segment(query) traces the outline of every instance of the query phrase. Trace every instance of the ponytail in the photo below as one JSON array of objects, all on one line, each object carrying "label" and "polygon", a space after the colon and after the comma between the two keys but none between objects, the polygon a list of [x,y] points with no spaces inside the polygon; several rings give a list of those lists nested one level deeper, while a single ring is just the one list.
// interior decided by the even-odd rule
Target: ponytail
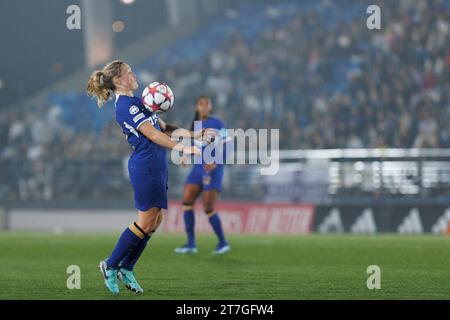
[{"label": "ponytail", "polygon": [[116,88],[113,81],[114,78],[120,76],[123,62],[118,60],[112,62],[106,66],[100,71],[98,70],[92,73],[92,74],[88,81],[86,90],[88,95],[89,96],[97,99],[97,103],[99,107],[102,107],[110,98]]}]

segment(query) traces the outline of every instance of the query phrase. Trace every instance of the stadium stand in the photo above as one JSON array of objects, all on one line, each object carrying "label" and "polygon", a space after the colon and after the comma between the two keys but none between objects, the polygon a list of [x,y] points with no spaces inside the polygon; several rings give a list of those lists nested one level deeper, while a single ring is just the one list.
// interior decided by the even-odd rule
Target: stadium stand
[{"label": "stadium stand", "polygon": [[[450,125],[447,120],[450,114],[450,0],[432,2],[424,1],[411,8],[401,7],[398,2],[386,1],[383,6],[383,30],[372,31],[357,26],[365,23],[367,3],[359,2],[308,1],[300,3],[244,4],[237,10],[228,10],[195,33],[172,46],[161,49],[136,69],[142,85],[155,79],[165,81],[174,88],[176,112],[167,113],[166,120],[187,127],[192,119],[194,98],[206,92],[214,98],[215,110],[230,128],[281,128],[280,149],[371,148],[450,147]],[[94,160],[100,160],[113,166],[130,152],[113,120],[113,107],[109,103],[104,110],[98,110],[83,92],[55,92],[48,96],[46,103],[26,111],[16,108],[0,111],[0,158],[2,177],[6,183],[1,185],[0,196],[12,199],[56,197],[57,193],[82,198],[85,179],[97,179],[112,188],[102,188],[100,196],[114,197],[120,190],[122,176],[97,177],[94,169],[80,175],[76,169]],[[46,195],[46,179],[55,179],[64,175],[46,173],[50,165],[52,172],[62,172],[66,175],[72,170],[75,181]],[[8,175],[13,167],[23,167],[22,176]],[[71,159],[71,165],[60,159]],[[20,188],[28,190],[25,197]]]}]

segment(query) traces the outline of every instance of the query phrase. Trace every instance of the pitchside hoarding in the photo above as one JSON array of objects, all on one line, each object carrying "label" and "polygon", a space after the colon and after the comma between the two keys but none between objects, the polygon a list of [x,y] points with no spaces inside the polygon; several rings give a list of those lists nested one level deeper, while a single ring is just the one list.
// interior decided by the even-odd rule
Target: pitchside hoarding
[{"label": "pitchside hoarding", "polygon": [[[269,234],[308,234],[313,232],[322,233],[343,233],[366,234],[386,233],[413,234],[431,233],[436,234],[446,233],[450,219],[450,207],[439,205],[409,206],[388,205],[362,206],[316,206],[308,204],[263,204],[251,203],[223,202],[217,206],[217,210],[220,214],[225,229],[228,233]],[[166,232],[183,232],[184,228],[182,207],[181,203],[173,202],[170,206],[169,213],[162,228]],[[196,214],[196,231],[202,233],[208,233],[212,232],[206,216],[200,203],[194,207]]]},{"label": "pitchside hoarding", "polygon": [[[231,233],[238,234],[242,233],[253,234],[306,234],[311,233],[314,214],[314,206],[307,204],[266,204],[250,203],[228,202],[222,202],[216,205],[217,213],[219,211],[223,226],[227,233]],[[163,223],[163,230],[166,232],[183,232],[184,228],[182,204],[178,202],[171,202],[169,206],[169,211]],[[202,233],[208,233],[212,232],[208,219],[200,203],[194,207],[196,215],[196,231]]]},{"label": "pitchside hoarding", "polygon": [[[239,234],[276,234],[303,235],[313,233],[342,233],[365,234],[390,233],[403,234],[421,234],[425,233],[440,234],[447,233],[450,217],[450,206],[442,205],[366,205],[315,206],[310,204],[299,204],[273,203],[269,204],[241,202],[219,202],[216,208],[220,215],[226,233]],[[62,232],[69,231],[119,231],[136,218],[136,211],[132,209],[123,210],[51,209],[22,209],[18,208],[0,211],[0,227],[7,230],[25,230]],[[184,233],[184,228],[182,203],[178,202],[170,202],[169,210],[159,231],[169,233]],[[205,213],[200,202],[195,206],[196,222],[196,233],[211,233],[212,231]]]},{"label": "pitchside hoarding", "polygon": [[321,233],[337,233],[344,232],[362,234],[387,233],[410,234],[419,234],[426,233],[441,234],[447,232],[450,219],[450,207],[441,205],[405,206],[407,205],[376,205],[374,206],[320,206],[315,208],[313,231]]}]

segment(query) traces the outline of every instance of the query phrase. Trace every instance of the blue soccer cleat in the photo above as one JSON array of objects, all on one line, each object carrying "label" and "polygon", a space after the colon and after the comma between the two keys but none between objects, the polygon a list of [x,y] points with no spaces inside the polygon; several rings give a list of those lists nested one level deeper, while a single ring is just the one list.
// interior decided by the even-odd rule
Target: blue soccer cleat
[{"label": "blue soccer cleat", "polygon": [[118,270],[116,269],[108,269],[107,266],[105,259],[104,261],[101,261],[99,267],[103,276],[105,284],[108,290],[114,294],[118,294],[119,292],[118,279],[117,281],[118,274]]},{"label": "blue soccer cleat", "polygon": [[178,254],[196,254],[198,251],[196,247],[195,246],[191,246],[185,245],[183,247],[175,248],[175,253]]},{"label": "blue soccer cleat", "polygon": [[212,253],[216,255],[224,254],[232,250],[228,243],[224,243],[224,244],[219,243],[216,248]]},{"label": "blue soccer cleat", "polygon": [[118,274],[118,278],[125,286],[128,290],[136,294],[140,294],[144,291],[135,278],[134,273],[131,271],[127,270],[123,268],[119,268]]}]

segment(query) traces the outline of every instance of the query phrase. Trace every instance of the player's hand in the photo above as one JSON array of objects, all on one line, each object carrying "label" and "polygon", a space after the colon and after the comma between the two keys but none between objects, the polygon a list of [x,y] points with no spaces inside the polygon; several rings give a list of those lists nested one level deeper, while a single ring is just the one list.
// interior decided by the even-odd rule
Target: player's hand
[{"label": "player's hand", "polygon": [[201,130],[196,132],[192,132],[193,136],[194,139],[197,140],[202,140],[203,137],[206,130],[206,128],[204,128]]},{"label": "player's hand", "polygon": [[187,156],[183,154],[181,157],[180,162],[181,166],[184,167],[186,166],[187,158]]},{"label": "player's hand", "polygon": [[193,133],[193,138],[196,140],[204,141],[208,143],[210,143],[214,141],[214,138],[213,138],[216,134],[215,130],[211,128],[204,128],[200,131],[196,132]]},{"label": "player's hand", "polygon": [[206,172],[210,172],[214,170],[217,166],[218,165],[213,163],[211,164],[206,164],[204,165],[204,169]]},{"label": "player's hand", "polygon": [[183,148],[183,155],[194,155],[198,156],[201,155],[201,152],[199,148],[195,146],[187,146]]}]

